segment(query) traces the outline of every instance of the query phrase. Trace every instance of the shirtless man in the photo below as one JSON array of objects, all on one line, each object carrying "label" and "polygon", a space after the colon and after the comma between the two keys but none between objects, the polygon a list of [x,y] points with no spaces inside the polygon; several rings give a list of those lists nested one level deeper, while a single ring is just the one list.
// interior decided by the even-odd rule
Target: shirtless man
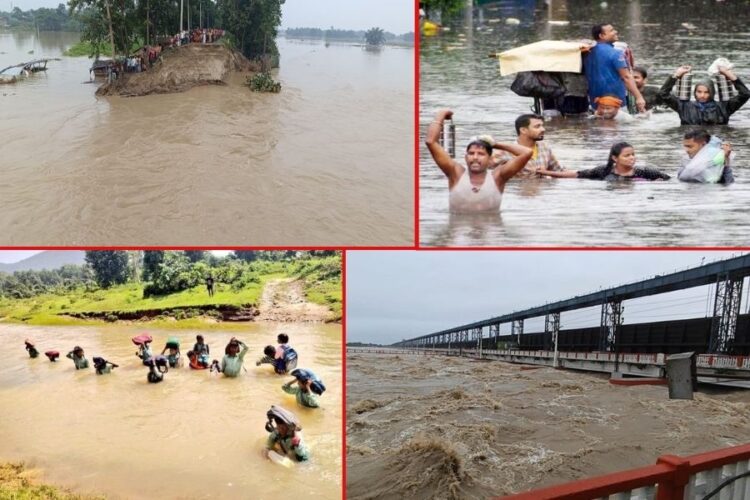
[{"label": "shirtless man", "polygon": [[[533,154],[532,149],[516,144],[497,143],[490,137],[471,138],[467,146],[465,158],[466,167],[454,160],[438,143],[443,121],[452,117],[452,110],[442,110],[437,113],[435,120],[431,123],[427,133],[426,144],[433,158],[448,179],[450,208],[452,212],[468,213],[479,212],[496,212],[500,210],[501,198],[506,182],[522,170]],[[499,149],[510,152],[514,157],[506,163],[491,170],[493,149]]]}]

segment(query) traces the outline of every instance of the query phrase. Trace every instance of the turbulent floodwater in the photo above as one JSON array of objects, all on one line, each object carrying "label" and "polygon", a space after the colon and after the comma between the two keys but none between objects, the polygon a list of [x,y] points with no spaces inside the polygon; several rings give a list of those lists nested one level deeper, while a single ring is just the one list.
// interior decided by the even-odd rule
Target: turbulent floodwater
[{"label": "turbulent floodwater", "polygon": [[[413,49],[388,48],[376,53],[354,46],[278,39],[282,62],[278,75],[284,89],[277,95],[253,93],[241,85],[243,77],[237,76],[226,86],[197,87],[185,93],[128,98],[96,98],[96,85],[87,83],[91,61],[84,57],[49,62],[48,71],[19,83],[0,86],[0,149],[1,203],[0,226],[4,244],[83,245],[296,245],[413,245],[413,122]],[[31,33],[0,33],[0,68],[35,58],[58,56],[78,39],[76,34],[42,33],[40,39]]]},{"label": "turbulent floodwater", "polygon": [[[140,364],[130,337],[144,330],[143,326],[79,327],[52,328],[0,325],[0,334],[7,349],[5,361],[0,367],[1,461],[21,460],[42,470],[42,480],[84,492],[104,494],[109,498],[337,498],[341,495],[342,446],[342,414],[341,331],[339,326],[264,323],[249,326],[245,332],[184,332],[150,331],[160,351],[168,336],[179,336],[185,353],[194,343],[196,333],[202,333],[210,347],[212,356],[220,359],[228,339],[236,335],[250,346],[245,363],[247,370],[234,380],[187,368],[170,369],[161,384],[146,383],[147,369]],[[254,361],[262,356],[262,348],[281,332],[287,332],[300,356],[299,367],[311,367],[327,385],[319,410],[298,408],[294,397],[283,393],[279,386],[291,378],[275,376],[269,366],[256,367]],[[261,456],[267,434],[264,429],[265,415],[271,404],[278,404],[294,412],[301,420],[304,438],[311,448],[312,460],[289,469],[272,464]],[[90,363],[93,356],[101,356],[121,366],[108,375],[96,376],[93,369],[78,372],[64,355],[76,345],[83,346]],[[22,345],[26,336],[34,338],[40,351],[59,349],[62,359],[52,364],[43,356],[30,360]]]},{"label": "turbulent floodwater", "polygon": [[438,356],[347,354],[347,498],[354,500],[381,498],[482,498],[508,494],[619,470],[654,464],[659,454],[690,454],[746,443],[750,438],[750,392],[697,393],[693,401],[668,400],[666,386],[611,386],[604,376],[546,368],[524,371],[519,365]]},{"label": "turbulent floodwater", "polygon": [[[458,217],[449,215],[447,182],[422,143],[420,147],[420,243],[431,246],[486,245],[501,246],[536,245],[628,246],[747,245],[749,222],[745,212],[750,200],[750,171],[747,167],[750,103],[733,116],[728,127],[718,127],[712,132],[731,141],[738,156],[735,169],[737,182],[729,187],[680,183],[675,179],[684,131],[675,112],[656,113],[649,119],[615,127],[592,126],[588,122],[570,119],[546,122],[546,139],[564,167],[577,170],[604,164],[613,143],[626,140],[635,146],[638,165],[657,167],[674,176],[670,182],[617,185],[574,179],[515,181],[506,186],[501,217]],[[750,81],[750,12],[746,4],[714,1],[608,2],[608,8],[602,9],[598,0],[574,1],[553,0],[551,9],[543,9],[543,2],[506,0],[486,3],[446,33],[422,39],[420,50],[420,135],[422,139],[438,108],[454,109],[458,150],[462,150],[469,136],[490,132],[496,139],[510,141],[516,137],[513,122],[518,115],[530,112],[531,99],[518,97],[508,89],[514,76],[499,77],[498,64],[487,55],[543,39],[577,39],[590,37],[591,25],[609,19],[634,50],[636,64],[649,68],[649,84],[660,86],[679,64],[692,64],[696,75],[721,55],[734,63],[743,81]],[[549,25],[549,19],[570,21],[568,26]],[[521,20],[521,25],[505,25],[508,16]],[[696,28],[686,29],[680,23],[692,23]]]}]

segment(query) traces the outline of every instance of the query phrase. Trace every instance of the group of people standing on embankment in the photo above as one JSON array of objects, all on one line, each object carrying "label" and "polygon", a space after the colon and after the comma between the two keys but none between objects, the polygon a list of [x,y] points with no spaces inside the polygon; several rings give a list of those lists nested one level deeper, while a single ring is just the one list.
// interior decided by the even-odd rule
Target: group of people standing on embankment
[{"label": "group of people standing on embankment", "polygon": [[[717,100],[714,82],[710,80],[701,81],[693,88],[692,97],[684,90],[675,95],[671,91],[677,82],[685,83],[692,68],[685,65],[678,67],[659,90],[646,86],[648,73],[644,68],[634,66],[632,52],[615,48],[619,33],[609,23],[593,26],[592,33],[595,43],[584,57],[584,70],[589,96],[583,99],[583,110],[589,119],[616,122],[632,121],[637,117],[648,117],[652,108],[663,105],[677,112],[682,125],[699,126],[685,131],[682,143],[685,154],[677,173],[678,180],[687,182],[730,184],[735,180],[731,167],[734,158],[731,144],[711,134],[704,126],[726,125],[730,117],[750,99],[750,91],[728,66],[717,65],[717,81],[724,87],[721,99]],[[514,121],[517,138],[514,143],[497,142],[490,134],[470,138],[466,147],[465,166],[454,159],[441,144],[444,124],[454,113],[447,109],[438,112],[427,130],[426,144],[434,160],[447,178],[449,186],[449,205],[452,212],[495,212],[499,210],[505,185],[512,178],[577,178],[603,180],[670,180],[670,175],[653,168],[636,166],[635,147],[622,140],[612,146],[605,164],[588,170],[567,170],[559,162],[545,141],[544,116],[537,114],[523,114]],[[561,115],[560,111],[552,109],[552,115]],[[633,113],[628,113],[629,99]]]}]

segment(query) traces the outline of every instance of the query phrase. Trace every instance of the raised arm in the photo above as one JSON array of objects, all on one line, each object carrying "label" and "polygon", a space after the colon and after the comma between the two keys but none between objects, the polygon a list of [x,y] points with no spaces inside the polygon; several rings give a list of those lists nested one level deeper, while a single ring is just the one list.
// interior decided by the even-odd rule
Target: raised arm
[{"label": "raised arm", "polygon": [[441,110],[436,115],[435,119],[430,125],[428,129],[425,143],[431,154],[438,166],[448,178],[449,182],[449,187],[452,188],[463,173],[463,169],[440,145],[438,141],[444,120],[452,117],[453,113],[451,110]]},{"label": "raised arm", "polygon": [[724,76],[733,83],[739,94],[730,99],[727,103],[727,110],[730,115],[740,109],[750,98],[750,91],[744,83],[730,70],[720,66],[719,70]]},{"label": "raised arm", "polygon": [[691,70],[691,66],[683,65],[675,70],[675,72],[669,77],[667,79],[664,84],[660,89],[658,95],[664,104],[675,111],[679,111],[679,99],[672,94],[672,89],[679,78],[683,76]]},{"label": "raised arm", "polygon": [[636,99],[636,106],[639,113],[644,113],[646,110],[646,105],[645,100],[638,89],[632,76],[631,72],[629,68],[619,68],[618,72],[625,85],[627,89]]},{"label": "raised arm", "polygon": [[499,187],[510,179],[523,169],[526,164],[531,158],[533,153],[532,149],[517,144],[507,143],[496,143],[493,144],[493,148],[506,151],[514,155],[514,157],[502,165],[495,168],[492,172]]}]

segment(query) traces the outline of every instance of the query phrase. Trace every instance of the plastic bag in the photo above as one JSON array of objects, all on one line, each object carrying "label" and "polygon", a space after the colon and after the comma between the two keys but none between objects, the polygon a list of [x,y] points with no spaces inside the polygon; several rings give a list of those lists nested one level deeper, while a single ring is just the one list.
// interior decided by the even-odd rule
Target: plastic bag
[{"label": "plastic bag", "polygon": [[727,59],[722,57],[715,60],[708,68],[707,73],[712,76],[719,74],[719,66],[724,67],[731,70],[734,69],[734,64]]},{"label": "plastic bag", "polygon": [[511,86],[511,90],[518,95],[524,97],[531,97],[546,98],[562,96],[566,93],[566,88],[557,76],[547,72],[538,71],[532,72],[519,72],[516,77]]},{"label": "plastic bag", "polygon": [[717,183],[721,180],[725,165],[724,151],[722,149],[722,140],[713,135],[710,140],[693,158],[688,160],[678,173],[678,180],[689,182],[712,183]]}]

